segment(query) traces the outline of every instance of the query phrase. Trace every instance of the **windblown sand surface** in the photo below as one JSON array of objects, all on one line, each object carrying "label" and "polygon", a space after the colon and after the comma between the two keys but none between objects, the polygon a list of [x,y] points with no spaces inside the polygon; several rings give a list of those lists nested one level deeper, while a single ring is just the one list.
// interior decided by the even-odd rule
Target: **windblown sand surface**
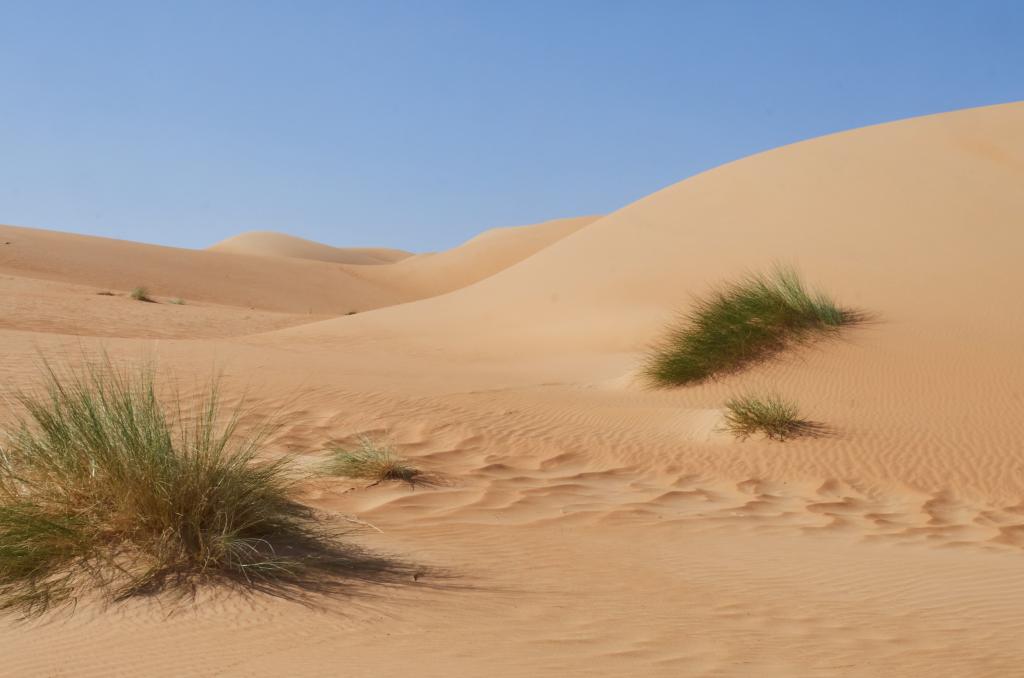
[{"label": "windblown sand surface", "polygon": [[[104,609],[82,600],[73,614],[2,626],[3,674],[15,676],[930,676],[1016,676],[1024,668],[1024,104],[1010,104],[908,120],[834,135],[763,153],[690,178],[611,214],[490,232],[446,253],[343,262],[318,244],[304,257],[286,240],[258,240],[258,253],[222,244],[213,251],[192,251],[0,226],[0,393],[33,382],[38,354],[72,356],[103,348],[119,360],[155,359],[162,373],[187,385],[221,368],[231,397],[245,392],[286,416],[276,446],[313,465],[327,442],[381,436],[444,482],[428,488],[311,478],[304,499],[335,521],[352,515],[377,527],[352,534],[354,543],[419,565],[422,574],[397,585],[352,584],[349,595],[311,603],[206,592],[195,602],[135,601]],[[648,390],[636,376],[646,349],[696,293],[775,263],[789,263],[844,304],[871,311],[875,319],[842,335],[716,382],[669,390]],[[751,389],[777,390],[834,431],[829,437],[788,441],[736,440],[721,430],[723,401]],[[134,302],[125,295],[135,285],[149,285],[159,304]]]}]

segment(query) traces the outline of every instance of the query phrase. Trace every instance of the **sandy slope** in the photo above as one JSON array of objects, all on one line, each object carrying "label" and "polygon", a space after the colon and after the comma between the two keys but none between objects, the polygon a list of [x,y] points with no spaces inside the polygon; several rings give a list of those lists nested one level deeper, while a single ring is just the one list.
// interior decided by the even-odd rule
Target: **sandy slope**
[{"label": "sandy slope", "polygon": [[450,250],[413,256],[391,265],[368,270],[364,274],[368,279],[396,288],[419,299],[438,295],[465,287],[496,274],[531,256],[597,220],[596,215],[553,220],[533,225],[491,229]]},{"label": "sandy slope", "polygon": [[260,256],[288,257],[348,264],[366,265],[392,263],[409,257],[412,253],[388,248],[338,248],[282,233],[263,231],[254,231],[242,233],[210,246],[207,250],[212,251]]},{"label": "sandy slope", "polygon": [[[1,629],[0,647],[11,675],[424,676],[1013,676],[1024,663],[1024,468],[1024,307],[1021,303],[1024,243],[1024,103],[915,119],[817,139],[739,161],[687,180],[566,234],[502,271],[439,297],[242,338],[179,340],[106,339],[103,345],[117,358],[155,354],[162,368],[184,379],[222,366],[232,395],[243,388],[286,416],[275,449],[292,449],[312,465],[325,441],[380,435],[446,482],[432,488],[376,487],[323,478],[307,482],[304,499],[330,515],[354,514],[380,528],[352,537],[369,548],[415,562],[424,576],[388,587],[362,585],[314,610],[286,600],[210,595],[174,614],[139,601],[104,611],[84,600],[72,618]],[[644,390],[632,376],[644,349],[674,312],[709,285],[776,261],[790,262],[841,299],[876,313],[877,321],[825,344],[716,383],[668,391]],[[788,442],[736,441],[719,430],[725,397],[752,388],[776,389],[800,402],[807,415],[835,428],[831,437]],[[7,359],[0,361],[0,389],[32,380],[31,352],[76,352],[83,343],[40,327],[23,325],[0,332]],[[33,277],[60,281],[33,294],[70,297],[86,280],[40,274]],[[378,272],[414,264],[416,258],[366,268]],[[29,294],[22,275],[10,295]]]}]

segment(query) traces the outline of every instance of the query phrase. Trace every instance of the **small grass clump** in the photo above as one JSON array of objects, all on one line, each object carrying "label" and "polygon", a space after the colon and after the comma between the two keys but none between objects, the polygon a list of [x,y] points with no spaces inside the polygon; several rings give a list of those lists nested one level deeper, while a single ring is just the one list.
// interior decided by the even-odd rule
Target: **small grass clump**
[{"label": "small grass clump", "polygon": [[186,302],[181,298],[180,297],[176,297],[172,299],[171,299],[169,303],[175,305],[185,305]]},{"label": "small grass clump", "polygon": [[781,441],[800,436],[820,434],[824,430],[821,425],[802,418],[796,405],[774,394],[765,396],[748,395],[730,399],[726,404],[726,428],[736,436],[743,439],[760,432],[772,439]]},{"label": "small grass clump", "polygon": [[697,301],[680,326],[672,330],[664,341],[649,356],[645,370],[647,377],[658,386],[670,386],[697,383],[716,376],[737,371],[755,362],[766,359],[793,344],[804,342],[814,335],[833,332],[842,326],[859,322],[865,318],[859,311],[838,307],[827,295],[809,292],[793,269],[777,268],[769,275],[752,275],[739,282],[730,284]]},{"label": "small grass clump", "polygon": [[352,478],[371,480],[373,486],[385,481],[402,481],[414,485],[427,479],[422,471],[399,456],[388,446],[363,436],[359,440],[357,449],[347,449],[340,447],[330,448],[331,456],[325,466],[324,471],[329,474]]},{"label": "small grass clump", "polygon": [[260,588],[301,581],[311,569],[330,566],[333,541],[317,527],[311,511],[293,500],[294,483],[286,460],[263,460],[259,455],[266,431],[240,435],[237,413],[222,418],[215,385],[194,407],[163,407],[149,371],[119,371],[106,362],[98,366],[60,372],[47,365],[42,389],[17,395],[15,422],[0,434],[0,608],[34,615],[90,592],[109,602],[140,593],[152,593],[171,585],[212,579]]},{"label": "small grass clump", "polygon": [[129,295],[132,300],[154,303],[156,302],[152,299],[147,288],[143,286],[139,286],[132,289]]}]

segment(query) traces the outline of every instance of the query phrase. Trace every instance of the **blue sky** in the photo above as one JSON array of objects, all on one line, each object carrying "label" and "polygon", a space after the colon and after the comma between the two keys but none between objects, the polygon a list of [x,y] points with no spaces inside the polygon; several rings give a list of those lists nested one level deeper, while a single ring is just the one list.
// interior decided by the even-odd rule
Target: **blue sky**
[{"label": "blue sky", "polygon": [[644,1],[444,1],[105,1],[0,0],[0,222],[187,247],[202,247],[243,230],[279,230],[337,245],[384,245],[422,251],[449,247],[488,227],[530,223],[556,217],[608,212],[695,173],[758,151],[834,131],[923,114],[1024,99],[1024,1]]}]

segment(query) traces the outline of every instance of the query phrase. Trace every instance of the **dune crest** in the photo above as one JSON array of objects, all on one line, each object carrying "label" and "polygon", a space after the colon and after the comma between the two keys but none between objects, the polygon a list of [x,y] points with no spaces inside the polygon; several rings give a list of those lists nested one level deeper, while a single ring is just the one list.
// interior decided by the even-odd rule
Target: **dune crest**
[{"label": "dune crest", "polygon": [[388,264],[410,257],[412,253],[401,250],[388,248],[358,247],[339,248],[283,233],[267,231],[251,231],[232,236],[205,249],[210,251],[270,257],[284,257],[322,261],[346,264],[365,265]]},{"label": "dune crest", "polygon": [[490,229],[449,250],[413,256],[390,265],[365,272],[367,279],[399,289],[419,299],[443,294],[472,284],[496,274],[528,258],[598,220],[597,215],[552,220],[532,225]]}]

